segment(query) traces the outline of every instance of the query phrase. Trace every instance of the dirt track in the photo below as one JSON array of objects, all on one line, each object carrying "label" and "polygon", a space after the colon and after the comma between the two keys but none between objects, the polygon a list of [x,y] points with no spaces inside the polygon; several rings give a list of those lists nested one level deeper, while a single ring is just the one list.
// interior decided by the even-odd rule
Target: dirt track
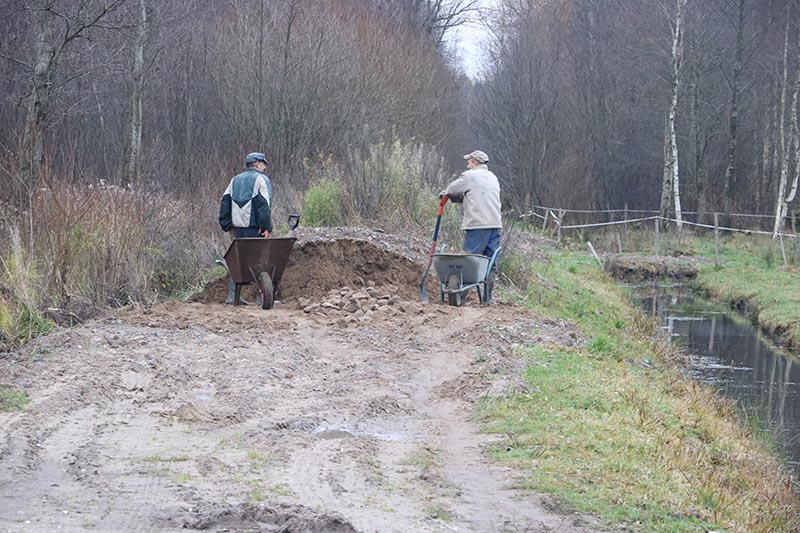
[{"label": "dirt track", "polygon": [[[483,450],[491,440],[471,418],[473,402],[487,394],[504,394],[525,388],[517,373],[524,365],[517,354],[518,346],[539,342],[574,343],[579,336],[569,328],[512,305],[422,306],[404,297],[346,324],[339,315],[303,311],[309,304],[290,294],[272,310],[226,307],[216,303],[172,302],[144,310],[131,309],[37,340],[23,351],[0,357],[0,384],[27,391],[33,403],[22,413],[0,413],[0,531],[231,531],[408,532],[593,531],[604,529],[594,518],[565,513],[545,497],[512,489],[517,473],[493,465]],[[376,292],[390,290],[401,272],[361,280]],[[409,262],[406,275],[419,274],[419,265]],[[207,300],[221,288],[213,285],[206,291]],[[320,287],[314,298],[327,298]]]}]

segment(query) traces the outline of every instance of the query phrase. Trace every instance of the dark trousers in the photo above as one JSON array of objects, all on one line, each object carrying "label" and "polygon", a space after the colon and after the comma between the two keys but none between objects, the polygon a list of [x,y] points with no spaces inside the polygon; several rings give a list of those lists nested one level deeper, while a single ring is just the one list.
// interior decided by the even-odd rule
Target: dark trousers
[{"label": "dark trousers", "polygon": [[235,238],[257,237],[261,236],[258,228],[234,228],[234,234]]}]

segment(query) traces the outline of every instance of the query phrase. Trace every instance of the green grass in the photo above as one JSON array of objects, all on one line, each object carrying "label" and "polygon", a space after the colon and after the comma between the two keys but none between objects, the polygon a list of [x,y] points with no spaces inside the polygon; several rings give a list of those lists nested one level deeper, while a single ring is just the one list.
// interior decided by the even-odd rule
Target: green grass
[{"label": "green grass", "polygon": [[18,411],[23,409],[26,405],[30,403],[30,400],[25,393],[11,389],[6,387],[0,386],[0,411]]},{"label": "green grass", "polygon": [[435,449],[424,446],[408,455],[401,463],[402,464],[415,467],[421,470],[429,469],[438,466],[441,459],[441,449]]},{"label": "green grass", "polygon": [[269,454],[263,454],[257,451],[253,450],[246,451],[246,458],[251,467],[255,469],[260,469],[267,465],[273,458],[273,456]]},{"label": "green grass", "polygon": [[293,491],[287,485],[278,483],[279,484],[274,484],[269,486],[269,491],[273,494],[277,496],[288,496],[293,495]]},{"label": "green grass", "polygon": [[[43,314],[33,307],[19,302],[6,303],[0,298],[0,331],[3,331],[9,342],[13,345],[26,343],[35,338],[49,333],[54,327],[54,323],[45,317]],[[0,337],[0,345],[2,342],[2,337]]]},{"label": "green grass", "polygon": [[424,511],[429,518],[446,522],[452,522],[452,513],[449,508],[445,505],[437,502],[438,503],[433,503],[425,507]]},{"label": "green grass", "polygon": [[[770,252],[777,244],[767,237],[756,236],[740,237],[735,236],[724,240],[720,248],[720,265],[708,264],[700,270],[696,284],[714,298],[743,307],[745,311],[766,333],[780,338],[792,350],[800,349],[800,271],[796,266],[784,265],[781,252],[777,250],[777,258],[771,259],[775,252]],[[713,254],[713,247],[709,252],[707,244],[703,255]]]},{"label": "green grass", "polygon": [[263,501],[265,498],[261,486],[260,481],[256,479],[251,479],[247,482],[251,488],[247,496],[248,501],[252,503],[257,503]]},{"label": "green grass", "polygon": [[497,434],[501,441],[491,451],[498,460],[515,466],[522,474],[519,487],[553,495],[577,511],[594,513],[610,523],[623,523],[644,531],[696,531],[705,529],[739,531],[791,531],[798,525],[795,499],[783,484],[781,465],[770,451],[737,417],[731,405],[703,387],[685,379],[676,365],[676,354],[664,339],[656,338],[653,321],[631,306],[627,296],[583,253],[554,252],[548,260],[531,265],[534,270],[528,304],[539,312],[575,324],[585,336],[580,346],[539,345],[527,348],[530,365],[523,375],[531,385],[529,394],[485,400],[480,410],[488,431]]}]

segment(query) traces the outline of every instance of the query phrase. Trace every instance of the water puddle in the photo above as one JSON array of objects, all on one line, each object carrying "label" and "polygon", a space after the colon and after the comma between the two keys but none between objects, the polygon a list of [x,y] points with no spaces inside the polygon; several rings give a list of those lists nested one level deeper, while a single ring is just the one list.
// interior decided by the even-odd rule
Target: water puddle
[{"label": "water puddle", "polygon": [[796,471],[800,470],[800,361],[788,355],[761,334],[745,319],[728,309],[694,296],[687,286],[632,286],[635,301],[648,312],[658,317],[665,332],[690,355],[689,374],[696,380],[713,386],[735,401],[743,412],[756,415],[763,425],[775,431],[779,441],[784,447],[790,464]]},{"label": "water puddle", "polygon": [[355,436],[354,434],[349,431],[342,429],[323,429],[315,431],[316,436],[324,440],[331,440],[338,439],[351,438]]}]

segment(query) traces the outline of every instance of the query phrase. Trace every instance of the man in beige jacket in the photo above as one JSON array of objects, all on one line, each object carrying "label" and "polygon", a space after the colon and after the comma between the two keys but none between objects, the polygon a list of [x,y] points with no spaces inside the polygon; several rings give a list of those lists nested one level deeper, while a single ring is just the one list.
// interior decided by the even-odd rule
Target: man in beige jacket
[{"label": "man in beige jacket", "polygon": [[487,167],[489,159],[484,151],[476,150],[463,156],[467,161],[467,169],[444,190],[440,193],[440,197],[446,195],[455,202],[463,202],[463,215],[461,227],[466,233],[463,248],[468,253],[480,254],[491,257],[500,246],[502,222],[501,215],[500,189],[498,179]]}]

